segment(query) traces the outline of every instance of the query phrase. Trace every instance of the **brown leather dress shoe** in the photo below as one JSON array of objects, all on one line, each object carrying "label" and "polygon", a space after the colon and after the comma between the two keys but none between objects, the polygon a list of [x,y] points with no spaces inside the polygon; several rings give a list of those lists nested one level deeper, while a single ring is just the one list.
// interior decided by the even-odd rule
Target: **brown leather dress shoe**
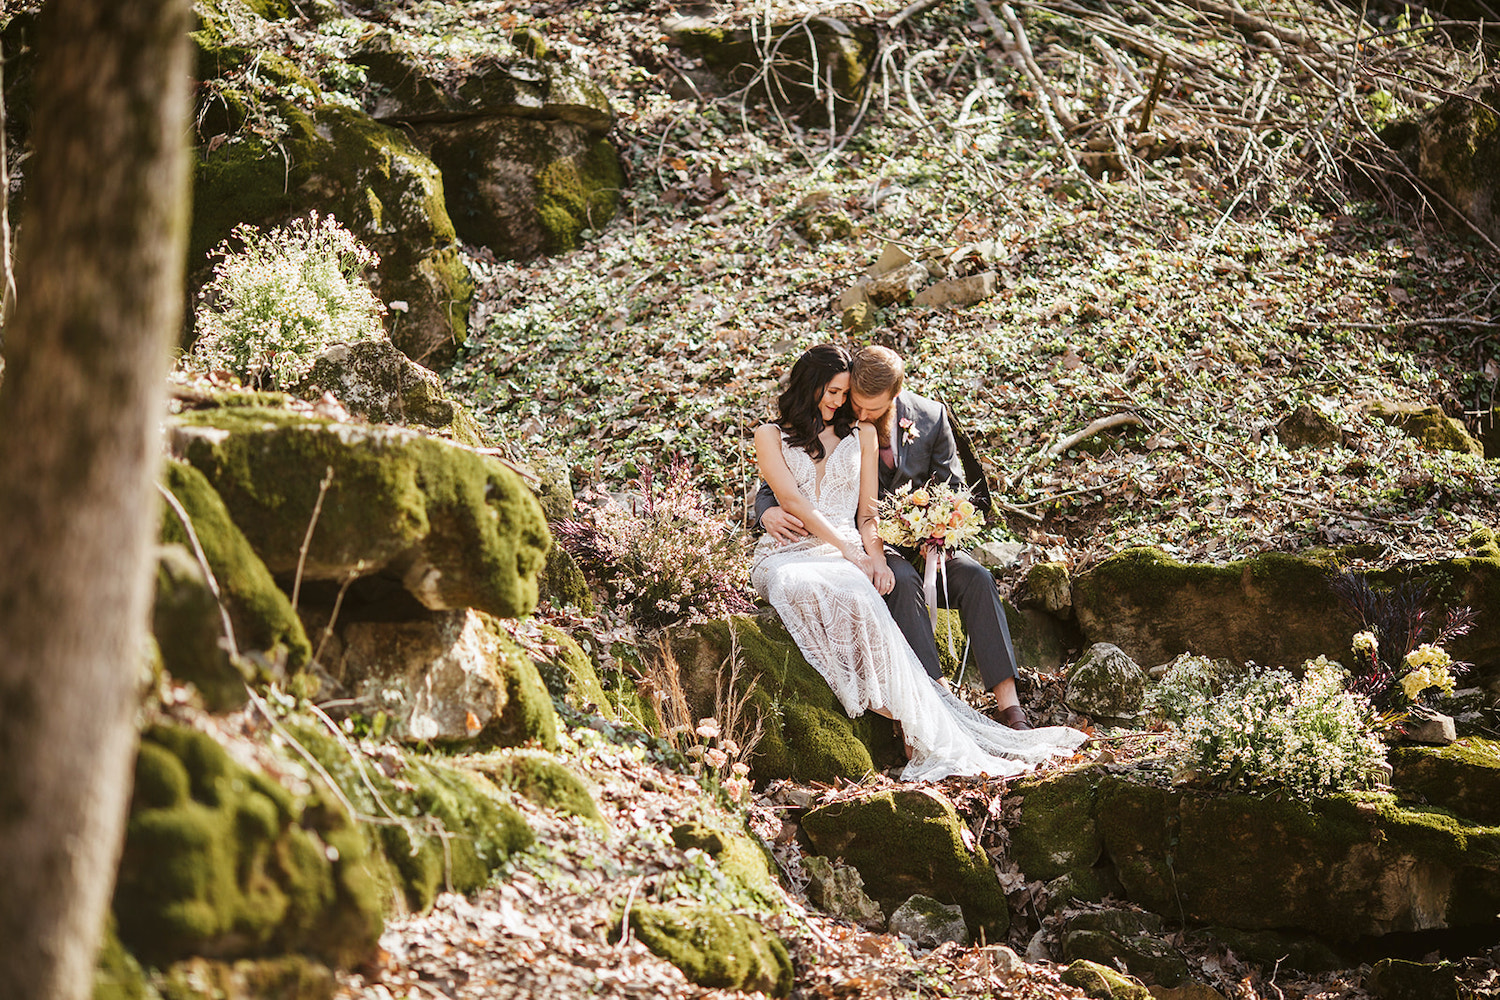
[{"label": "brown leather dress shoe", "polygon": [[1033,729],[1027,718],[1025,711],[1020,705],[1013,705],[998,711],[996,718],[1002,724],[1014,730],[1021,731]]}]

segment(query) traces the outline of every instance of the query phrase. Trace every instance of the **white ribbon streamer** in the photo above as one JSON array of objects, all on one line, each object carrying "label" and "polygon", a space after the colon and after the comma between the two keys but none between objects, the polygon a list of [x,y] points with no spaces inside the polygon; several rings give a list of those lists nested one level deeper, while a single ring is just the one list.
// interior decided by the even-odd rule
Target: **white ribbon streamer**
[{"label": "white ribbon streamer", "polygon": [[[948,594],[948,580],[946,572],[946,549],[939,545],[924,545],[925,561],[923,584],[925,598],[935,635],[937,631],[936,613],[937,605],[937,577],[940,572],[943,580],[944,595]],[[947,623],[947,643],[950,656],[957,658],[952,635],[952,621],[950,616]]]}]

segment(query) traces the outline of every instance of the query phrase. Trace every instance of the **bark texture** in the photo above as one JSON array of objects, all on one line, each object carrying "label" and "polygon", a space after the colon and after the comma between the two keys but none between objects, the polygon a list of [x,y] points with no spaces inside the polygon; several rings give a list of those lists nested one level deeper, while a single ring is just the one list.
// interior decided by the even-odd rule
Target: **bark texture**
[{"label": "bark texture", "polygon": [[0,394],[0,763],[0,996],[74,1000],[90,993],[93,962],[112,888],[129,788],[134,739],[135,679],[144,650],[150,555],[156,508],[152,493],[169,350],[180,324],[185,233],[189,81],[187,0],[51,0],[41,16],[27,199],[17,258],[17,307],[5,330],[6,370]]}]

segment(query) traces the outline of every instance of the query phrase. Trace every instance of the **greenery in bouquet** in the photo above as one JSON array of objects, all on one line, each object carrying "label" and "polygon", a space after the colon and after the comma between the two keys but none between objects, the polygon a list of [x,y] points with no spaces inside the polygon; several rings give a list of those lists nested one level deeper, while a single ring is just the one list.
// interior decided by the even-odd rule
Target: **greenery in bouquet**
[{"label": "greenery in bouquet", "polygon": [[637,493],[625,501],[605,495],[585,496],[597,502],[589,520],[564,520],[551,525],[555,539],[577,559],[582,569],[615,603],[631,607],[641,626],[658,627],[710,620],[754,609],[748,594],[748,558],[740,528],[715,508],[714,502],[697,488],[692,472],[685,462],[677,461],[659,475],[647,466],[630,485]]},{"label": "greenery in bouquet", "polygon": [[1388,771],[1378,718],[1367,699],[1346,689],[1346,673],[1340,665],[1323,657],[1307,662],[1300,681],[1286,670],[1252,666],[1237,675],[1226,675],[1202,657],[1182,657],[1164,676],[1154,703],[1175,733],[1171,748],[1184,779],[1213,788],[1257,792],[1290,792],[1300,797],[1377,787]]},{"label": "greenery in bouquet", "polygon": [[213,251],[219,258],[194,315],[197,338],[185,365],[207,371],[225,370],[245,381],[266,388],[289,388],[309,372],[316,356],[335,344],[377,339],[385,335],[381,319],[385,308],[362,276],[378,263],[378,256],[332,217],[314,213],[267,232],[243,223]]},{"label": "greenery in bouquet", "polygon": [[984,528],[983,515],[972,501],[969,490],[945,484],[935,484],[918,488],[907,484],[884,497],[878,504],[878,535],[883,541],[895,546],[925,550],[939,548],[950,552],[964,547],[974,541]]},{"label": "greenery in bouquet", "polygon": [[1351,639],[1355,665],[1350,679],[1350,690],[1368,697],[1375,707],[1397,721],[1410,705],[1423,703],[1437,692],[1452,694],[1455,682],[1471,665],[1453,659],[1444,646],[1471,629],[1477,614],[1467,606],[1440,612],[1429,602],[1430,588],[1424,582],[1408,581],[1390,588],[1374,587],[1363,574],[1345,573],[1333,578],[1332,587],[1347,615],[1361,628]]}]

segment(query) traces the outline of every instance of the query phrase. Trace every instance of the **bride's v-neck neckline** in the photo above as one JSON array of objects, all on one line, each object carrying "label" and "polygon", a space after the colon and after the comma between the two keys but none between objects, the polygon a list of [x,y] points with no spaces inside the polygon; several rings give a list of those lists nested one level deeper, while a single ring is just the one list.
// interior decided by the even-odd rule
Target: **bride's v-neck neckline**
[{"label": "bride's v-neck neckline", "polygon": [[827,451],[822,462],[812,461],[810,454],[808,458],[812,462],[814,471],[814,495],[812,499],[815,504],[821,500],[821,488],[825,477],[828,463],[846,441],[855,436],[856,431],[838,440],[831,450]]}]

